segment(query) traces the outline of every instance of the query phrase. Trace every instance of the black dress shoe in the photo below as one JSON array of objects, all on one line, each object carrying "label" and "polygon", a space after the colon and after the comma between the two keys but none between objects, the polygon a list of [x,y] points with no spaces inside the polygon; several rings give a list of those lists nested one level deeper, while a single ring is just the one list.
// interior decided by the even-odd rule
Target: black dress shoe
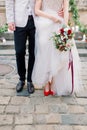
[{"label": "black dress shoe", "polygon": [[29,94],[30,94],[34,93],[35,89],[33,84],[31,83],[33,82],[27,82],[27,89]]},{"label": "black dress shoe", "polygon": [[22,91],[25,84],[25,82],[23,81],[19,81],[16,87],[16,91],[19,92],[21,92]]}]

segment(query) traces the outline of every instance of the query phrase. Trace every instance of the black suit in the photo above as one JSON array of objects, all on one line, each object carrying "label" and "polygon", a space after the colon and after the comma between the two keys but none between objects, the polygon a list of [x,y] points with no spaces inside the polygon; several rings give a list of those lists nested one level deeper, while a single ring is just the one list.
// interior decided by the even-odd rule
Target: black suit
[{"label": "black suit", "polygon": [[16,53],[16,58],[18,73],[20,78],[19,79],[23,81],[25,81],[26,77],[26,67],[25,62],[26,46],[26,42],[27,38],[29,42],[28,48],[29,56],[28,65],[27,80],[29,82],[31,82],[31,77],[34,63],[35,57],[34,53],[35,43],[35,27],[34,23],[33,16],[29,16],[27,24],[25,27],[16,27],[16,31],[15,29],[14,34],[15,47]]}]

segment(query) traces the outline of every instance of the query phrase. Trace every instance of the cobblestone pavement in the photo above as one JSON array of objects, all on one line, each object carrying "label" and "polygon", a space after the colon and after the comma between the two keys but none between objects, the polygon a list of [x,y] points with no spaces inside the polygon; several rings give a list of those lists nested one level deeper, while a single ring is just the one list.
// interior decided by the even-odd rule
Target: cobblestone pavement
[{"label": "cobblestone pavement", "polygon": [[81,73],[83,81],[84,91],[80,93],[77,93],[71,96],[61,97],[54,96],[44,97],[43,95],[43,91],[41,90],[36,90],[34,94],[32,95],[26,96],[17,96],[15,89],[16,83],[17,85],[18,77],[16,73],[15,58],[15,56],[14,55],[6,56],[2,56],[1,54],[0,59],[0,64],[6,64],[11,65],[12,68],[13,66],[13,71],[12,69],[11,73],[4,75],[0,75],[0,130],[87,130],[87,57],[81,57],[82,65],[82,73]]}]

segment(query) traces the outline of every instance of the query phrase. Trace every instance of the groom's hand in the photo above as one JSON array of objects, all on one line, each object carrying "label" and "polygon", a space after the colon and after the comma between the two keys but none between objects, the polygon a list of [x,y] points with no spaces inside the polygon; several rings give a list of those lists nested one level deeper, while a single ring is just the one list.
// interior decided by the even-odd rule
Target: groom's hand
[{"label": "groom's hand", "polygon": [[8,23],[8,26],[9,30],[14,31],[15,31],[15,23]]}]

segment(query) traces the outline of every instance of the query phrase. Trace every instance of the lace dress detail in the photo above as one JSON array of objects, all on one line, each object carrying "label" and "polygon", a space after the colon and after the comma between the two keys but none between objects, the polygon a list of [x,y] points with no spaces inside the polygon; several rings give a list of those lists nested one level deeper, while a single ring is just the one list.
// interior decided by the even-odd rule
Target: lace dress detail
[{"label": "lace dress detail", "polygon": [[43,11],[50,9],[51,10],[55,10],[53,11],[59,12],[57,11],[61,9],[63,4],[63,0],[43,0],[42,10],[45,10]]}]

